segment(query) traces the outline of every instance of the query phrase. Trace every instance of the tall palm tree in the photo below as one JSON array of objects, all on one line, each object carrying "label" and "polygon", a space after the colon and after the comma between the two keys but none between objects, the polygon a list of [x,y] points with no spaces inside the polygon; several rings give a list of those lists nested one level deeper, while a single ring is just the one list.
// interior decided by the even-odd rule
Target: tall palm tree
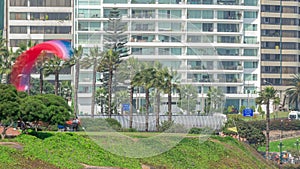
[{"label": "tall palm tree", "polygon": [[144,88],[145,92],[145,98],[146,102],[145,107],[146,111],[145,124],[145,129],[146,133],[148,131],[149,123],[149,108],[150,104],[149,93],[150,87],[151,89],[154,85],[156,79],[156,75],[157,71],[153,68],[146,68],[135,74],[135,75],[133,78],[133,83],[131,83],[135,86],[140,86]]},{"label": "tall palm tree", "polygon": [[140,71],[143,66],[143,64],[139,62],[136,58],[132,57],[129,58],[120,64],[119,68],[117,70],[116,78],[121,82],[129,83],[128,89],[129,89],[130,97],[129,102],[130,106],[129,113],[129,128],[132,128],[133,120],[133,101],[134,87],[132,83],[132,80],[135,74]]},{"label": "tall palm tree", "polygon": [[298,110],[299,110],[300,94],[300,74],[294,74],[290,84],[292,87],[286,89],[286,94],[288,95],[290,102],[295,104],[295,109]]},{"label": "tall palm tree", "polygon": [[270,101],[278,99],[277,94],[277,90],[274,89],[273,86],[267,86],[265,89],[260,92],[259,93],[259,97],[258,97],[255,99],[256,103],[260,105],[262,104],[266,104],[266,118],[267,122],[266,123],[266,158],[268,161],[269,155],[269,138],[270,116]]},{"label": "tall palm tree", "polygon": [[92,67],[93,68],[92,75],[93,73],[92,86],[92,90],[91,110],[91,115],[92,119],[94,117],[95,109],[95,101],[96,85],[96,81],[97,69],[98,67],[101,63],[102,53],[99,49],[98,47],[94,47],[90,49],[90,53],[84,57],[82,58],[81,63],[81,67],[85,69]]},{"label": "tall palm tree", "polygon": [[61,60],[59,57],[53,56],[54,57],[49,57],[45,62],[44,69],[44,73],[46,77],[52,74],[54,74],[54,83],[55,95],[58,95],[59,87],[59,77],[61,70],[66,69],[64,68],[69,68],[70,64],[69,65],[68,61]]},{"label": "tall palm tree", "polygon": [[[7,68],[7,60],[6,62],[8,55],[9,57],[9,51],[7,47],[6,46],[6,40],[2,38],[2,37],[1,35],[0,44],[0,67],[1,65],[0,70],[0,82],[2,82],[2,78],[4,74],[5,76],[8,69]],[[11,70],[10,68],[9,70]]]},{"label": "tall palm tree", "polygon": [[97,89],[96,92],[96,98],[95,102],[99,105],[101,106],[101,108],[100,113],[103,114],[104,112],[104,107],[106,110],[105,106],[105,104],[106,106],[105,101],[107,97],[107,90],[103,87],[101,87]]},{"label": "tall palm tree", "polygon": [[186,85],[181,85],[179,91],[180,89],[180,98],[179,107],[185,110],[187,110],[187,114],[191,114],[190,109],[195,110],[197,102],[197,98],[198,94],[197,89],[196,87],[190,84],[184,84]]},{"label": "tall palm tree", "polygon": [[37,60],[35,64],[35,68],[39,71],[40,78],[39,76],[39,82],[40,94],[42,94],[43,93],[44,75],[43,71],[44,67],[45,62],[44,64],[44,62],[46,59],[47,54],[44,50],[39,57],[38,56]]},{"label": "tall palm tree", "polygon": [[119,52],[114,51],[113,49],[109,49],[103,53],[102,57],[97,69],[100,72],[107,73],[108,75],[108,110],[109,118],[111,118],[112,112],[112,88],[113,82],[112,80],[116,69],[119,65],[121,62],[121,60],[119,56]]},{"label": "tall palm tree", "polygon": [[179,89],[179,85],[177,83],[177,72],[174,71],[169,69],[166,67],[163,68],[163,69],[158,72],[158,77],[160,80],[162,84],[161,85],[162,89],[168,96],[168,121],[172,121],[172,92],[174,89],[177,90]]},{"label": "tall palm tree", "polygon": [[75,65],[75,70],[74,87],[74,92],[73,90],[74,96],[74,110],[75,118],[78,114],[78,93],[79,77],[80,65],[80,61],[82,57],[83,53],[83,49],[81,45],[79,46],[72,51],[74,51],[74,55],[73,56],[69,61],[68,63],[70,67],[74,65]]},{"label": "tall palm tree", "polygon": [[214,87],[210,87],[208,91],[207,96],[208,103],[210,106],[206,109],[210,109],[206,112],[209,113],[215,111],[219,111],[221,107],[225,100],[225,96],[223,92],[220,88]]}]

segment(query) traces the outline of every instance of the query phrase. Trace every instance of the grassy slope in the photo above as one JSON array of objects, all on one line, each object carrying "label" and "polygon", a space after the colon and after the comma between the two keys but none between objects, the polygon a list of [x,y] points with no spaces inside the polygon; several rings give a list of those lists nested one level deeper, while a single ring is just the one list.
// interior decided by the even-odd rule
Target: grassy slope
[{"label": "grassy slope", "polygon": [[176,146],[169,151],[154,157],[148,158],[138,159],[121,157],[107,152],[98,146],[88,138],[74,134],[61,133],[57,133],[52,136],[42,140],[32,136],[26,135],[20,136],[14,140],[21,143],[24,145],[23,151],[13,149],[0,146],[0,160],[0,166],[8,166],[5,168],[18,168],[14,166],[20,166],[20,161],[16,159],[25,159],[35,162],[42,160],[43,162],[55,165],[61,168],[82,168],[81,163],[98,166],[116,166],[130,169],[141,168],[141,164],[146,164],[158,167],[158,166],[175,169],[200,168],[198,169],[213,168],[272,168],[272,166],[265,163],[265,161],[257,156],[252,149],[231,138],[212,137],[207,141],[201,144],[199,144],[198,138],[185,138]]}]

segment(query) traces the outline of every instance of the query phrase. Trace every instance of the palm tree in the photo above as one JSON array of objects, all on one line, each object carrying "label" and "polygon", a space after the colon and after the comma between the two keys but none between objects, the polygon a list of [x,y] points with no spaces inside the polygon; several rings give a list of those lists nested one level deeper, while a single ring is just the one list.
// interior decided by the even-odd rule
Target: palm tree
[{"label": "palm tree", "polygon": [[55,95],[58,95],[59,85],[59,75],[62,69],[69,68],[70,64],[66,61],[61,60],[59,57],[54,56],[54,57],[51,58],[51,57],[45,61],[44,69],[44,73],[46,77],[52,74],[54,74],[54,83]]},{"label": "palm tree", "polygon": [[145,126],[145,131],[148,131],[149,121],[149,105],[150,107],[149,93],[150,87],[151,89],[154,85],[157,71],[153,68],[146,68],[135,74],[135,75],[133,78],[132,84],[135,86],[140,86],[144,88],[145,92],[145,98],[146,102],[145,107],[146,111]]},{"label": "palm tree", "polygon": [[94,117],[95,107],[95,102],[96,84],[96,80],[97,70],[98,66],[102,63],[98,61],[100,61],[102,56],[102,52],[100,52],[98,47],[95,47],[90,49],[90,54],[85,56],[81,61],[81,66],[86,69],[92,67],[93,67],[93,71],[92,88],[91,112],[91,115],[92,119]]},{"label": "palm tree", "polygon": [[160,80],[162,84],[161,86],[163,91],[168,95],[168,121],[172,121],[172,92],[174,89],[178,90],[179,88],[178,84],[177,83],[177,72],[171,70],[166,67],[164,68],[158,72],[158,77]]},{"label": "palm tree", "polygon": [[207,113],[208,113],[215,111],[220,111],[220,109],[222,106],[222,104],[225,100],[225,94],[224,96],[223,92],[220,88],[214,87],[210,87],[208,91],[207,96],[209,98],[207,98],[209,106],[206,108],[208,109]]},{"label": "palm tree", "polygon": [[117,107],[121,105],[121,114],[123,115],[123,106],[122,106],[124,103],[128,103],[129,100],[127,91],[123,90],[119,90],[121,91],[117,91],[115,94],[115,98],[114,96],[116,104]]},{"label": "palm tree", "polygon": [[293,78],[290,84],[292,87],[286,89],[286,94],[288,95],[289,99],[290,102],[295,104],[295,109],[298,110],[299,110],[299,106],[300,92],[300,74],[295,74],[294,73]]},{"label": "palm tree", "polygon": [[40,94],[44,93],[43,92],[43,87],[44,75],[43,71],[45,62],[44,64],[44,62],[46,58],[45,58],[47,54],[44,50],[39,57],[38,57],[36,62],[35,65],[36,68],[39,72],[40,77],[39,78],[40,81],[39,82]]},{"label": "palm tree", "polygon": [[107,97],[107,90],[105,88],[101,87],[97,89],[96,92],[96,98],[95,102],[99,105],[101,106],[101,110],[100,113],[102,114],[104,113],[104,109],[106,104],[105,105],[105,101]]},{"label": "palm tree", "polygon": [[256,98],[256,103],[260,105],[262,104],[266,104],[266,121],[267,119],[266,128],[266,158],[268,161],[269,155],[269,138],[270,116],[270,101],[278,99],[277,94],[277,90],[276,90],[271,86],[267,86],[263,91],[259,92],[259,97]]},{"label": "palm tree", "polygon": [[180,86],[180,98],[179,107],[185,110],[187,110],[187,114],[189,114],[191,113],[190,110],[195,110],[197,102],[197,98],[198,94],[197,89],[196,87],[190,84],[188,84]]},{"label": "palm tree", "polygon": [[[120,64],[119,68],[117,70],[116,78],[120,81],[127,83],[129,83],[128,89],[129,89],[130,97],[129,102],[130,106],[129,113],[130,118],[129,123],[129,128],[132,128],[133,118],[133,101],[134,87],[132,83],[132,80],[135,74],[140,71],[143,66],[136,58],[132,57],[129,58]],[[129,78],[129,82],[128,80]]]},{"label": "palm tree", "polygon": [[78,91],[79,79],[80,63],[81,57],[82,59],[83,49],[81,45],[76,49],[75,47],[74,52],[74,54],[72,58],[71,58],[69,62],[71,67],[72,66],[75,65],[75,70],[74,87],[74,108],[75,118],[78,114]]},{"label": "palm tree", "polygon": [[110,49],[103,53],[103,54],[100,62],[97,69],[100,72],[107,73],[108,75],[108,86],[107,84],[108,90],[108,110],[109,118],[111,118],[112,112],[111,105],[112,107],[112,87],[113,83],[112,78],[113,80],[114,73],[116,69],[119,65],[121,62],[119,55],[119,52],[114,51],[113,49]]}]

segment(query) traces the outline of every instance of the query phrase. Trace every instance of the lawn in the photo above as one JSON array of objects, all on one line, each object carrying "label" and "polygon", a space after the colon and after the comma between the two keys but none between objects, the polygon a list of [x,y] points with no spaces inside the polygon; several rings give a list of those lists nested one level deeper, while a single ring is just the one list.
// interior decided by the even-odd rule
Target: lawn
[{"label": "lawn", "polygon": [[[270,114],[270,118],[272,119],[279,118],[288,118],[288,116],[289,112],[277,112]],[[242,117],[242,119],[246,121],[259,120],[264,120],[266,119],[266,115],[265,114],[263,118],[261,115],[257,114],[256,113],[254,117]]]},{"label": "lawn", "polygon": [[[300,149],[300,136],[299,138],[283,139],[282,141],[283,145],[282,149],[283,151],[287,151],[291,150],[293,151],[297,151],[297,146],[296,141],[297,143],[297,139],[299,139],[298,149]],[[280,141],[273,141],[275,142],[270,142],[270,152],[278,152],[280,151],[279,148]],[[259,147],[258,151],[265,151],[265,147],[263,146],[264,147]]]}]

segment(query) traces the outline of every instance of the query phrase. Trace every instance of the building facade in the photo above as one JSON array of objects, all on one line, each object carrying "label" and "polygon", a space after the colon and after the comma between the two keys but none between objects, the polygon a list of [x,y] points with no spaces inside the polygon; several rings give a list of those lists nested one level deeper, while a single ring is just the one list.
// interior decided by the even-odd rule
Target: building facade
[{"label": "building facade", "polygon": [[[30,40],[34,43],[39,43],[50,40],[56,39],[60,39],[72,41],[73,35],[72,25],[73,15],[73,0],[6,0],[5,3],[5,11],[4,15],[5,19],[4,31],[4,35],[7,40],[7,45],[16,50],[21,43],[26,43]],[[60,76],[60,80],[71,80],[70,70]],[[48,80],[53,80],[55,77],[50,76],[45,79]],[[32,74],[32,77],[38,77],[38,75]]]},{"label": "building facade", "polygon": [[1,10],[0,15],[0,29],[3,33],[4,25],[4,9],[5,5],[4,4],[4,0],[0,0],[0,12]]},{"label": "building facade", "polygon": [[261,78],[262,86],[271,85],[280,91],[280,97],[283,98],[285,97],[284,92],[289,86],[293,74],[298,74],[300,70],[299,66],[299,44],[300,40],[299,27],[299,8],[300,4],[299,1],[291,0],[262,0],[261,5]]},{"label": "building facade", "polygon": [[[90,48],[103,43],[104,29],[107,22],[109,11],[113,8],[118,8],[122,14],[122,20],[128,23],[128,29],[124,31],[128,36],[128,41],[127,45],[131,51],[131,56],[144,61],[160,61],[163,65],[171,67],[180,74],[181,84],[192,84],[198,88],[198,109],[201,109],[202,102],[205,97],[209,87],[220,87],[226,96],[226,100],[225,107],[232,105],[238,109],[241,105],[248,106],[254,105],[254,99],[260,89],[260,4],[258,0],[76,0],[74,8],[75,19],[74,20],[74,26],[75,32],[74,37],[75,47],[81,45],[84,49],[84,53],[88,53]],[[86,114],[90,113],[92,75],[90,69],[80,71],[79,96],[79,112]],[[96,85],[100,85],[99,81]]]}]

